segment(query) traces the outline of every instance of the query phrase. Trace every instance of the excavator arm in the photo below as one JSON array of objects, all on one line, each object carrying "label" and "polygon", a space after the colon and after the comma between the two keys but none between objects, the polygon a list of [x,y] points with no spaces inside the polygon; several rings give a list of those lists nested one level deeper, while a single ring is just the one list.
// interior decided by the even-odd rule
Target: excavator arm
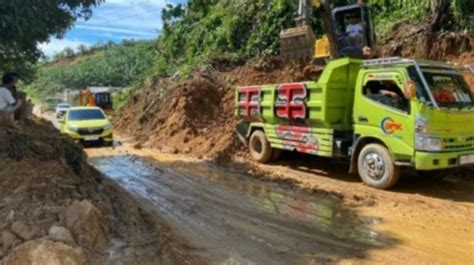
[{"label": "excavator arm", "polygon": [[[341,57],[339,52],[339,48],[336,30],[333,21],[330,4],[323,0],[311,0],[311,4],[317,8],[319,13],[320,14],[325,28],[326,34],[329,40],[329,49],[331,54],[333,58],[337,58]],[[307,1],[305,0],[299,0],[302,1]]]}]

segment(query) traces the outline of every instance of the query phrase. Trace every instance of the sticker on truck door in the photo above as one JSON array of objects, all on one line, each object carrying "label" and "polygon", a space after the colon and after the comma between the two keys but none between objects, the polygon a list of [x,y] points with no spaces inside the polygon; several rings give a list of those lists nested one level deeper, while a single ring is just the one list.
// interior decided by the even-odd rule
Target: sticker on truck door
[{"label": "sticker on truck door", "polygon": [[385,135],[390,135],[403,130],[403,128],[402,124],[397,122],[391,118],[389,117],[387,117],[383,119],[381,123],[381,128]]},{"label": "sticker on truck door", "polygon": [[304,83],[289,83],[279,85],[277,89],[277,96],[275,104],[275,111],[277,116],[281,118],[291,119],[305,119],[307,115],[307,110],[305,100],[308,94],[307,89]]}]

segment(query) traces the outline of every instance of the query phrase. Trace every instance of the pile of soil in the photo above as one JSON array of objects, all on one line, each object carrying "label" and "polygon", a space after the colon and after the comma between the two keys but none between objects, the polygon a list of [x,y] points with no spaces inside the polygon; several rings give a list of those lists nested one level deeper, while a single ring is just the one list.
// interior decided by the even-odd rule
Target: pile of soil
[{"label": "pile of soil", "polygon": [[438,33],[434,38],[437,40],[431,44],[427,44],[428,40],[432,35],[425,34],[422,30],[422,25],[413,26],[411,23],[401,23],[396,25],[393,32],[390,37],[382,41],[378,45],[376,53],[378,57],[387,57],[396,56],[412,58],[440,60],[444,61],[455,60],[462,54],[466,52],[471,52],[474,45],[474,38],[466,34],[451,32],[444,32]]},{"label": "pile of soil", "polygon": [[168,78],[156,80],[151,84],[142,88],[133,95],[123,110],[115,120],[115,124],[117,129],[147,147],[157,148],[164,152],[179,153],[223,161],[230,159],[242,146],[238,141],[234,131],[236,123],[234,115],[235,97],[235,88],[239,85],[257,85],[308,80],[316,80],[314,69],[306,67],[304,63],[286,64],[278,58],[273,57],[257,63],[236,66],[222,60],[213,62],[213,68],[192,73],[189,78],[183,81],[176,78]]},{"label": "pile of soil", "polygon": [[474,73],[467,69],[467,67],[474,67],[474,51],[466,53],[465,53],[455,60],[454,59],[454,63],[458,65],[460,68],[464,68],[464,72],[463,73],[468,85],[474,93]]},{"label": "pile of soil", "polygon": [[173,264],[175,257],[180,256],[178,242],[162,242],[168,241],[160,231],[166,230],[163,225],[152,215],[139,208],[137,203],[112,183],[103,178],[97,171],[89,166],[81,149],[62,136],[51,126],[44,121],[35,120],[31,124],[18,126],[1,125],[0,130],[0,214],[0,265],[47,264],[51,265],[70,264],[116,264],[119,260],[123,264],[154,264],[158,261],[162,261],[166,264]]},{"label": "pile of soil", "polygon": [[389,36],[383,40],[379,41],[376,53],[378,57],[398,56],[422,59],[430,59],[446,61],[455,60],[464,53],[473,52],[474,42],[474,38],[471,34],[464,32],[459,32],[459,28],[456,27],[457,24],[456,19],[451,9],[451,3],[448,1],[432,6],[425,17],[420,21],[416,23],[409,21],[401,21],[394,26]]}]

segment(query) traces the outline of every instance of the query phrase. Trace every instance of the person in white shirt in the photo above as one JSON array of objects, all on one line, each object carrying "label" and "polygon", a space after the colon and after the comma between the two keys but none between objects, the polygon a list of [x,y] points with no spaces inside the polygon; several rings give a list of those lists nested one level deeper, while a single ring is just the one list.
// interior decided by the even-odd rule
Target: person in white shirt
[{"label": "person in white shirt", "polygon": [[353,15],[352,17],[351,15],[351,24],[346,28],[346,32],[349,36],[350,37],[357,37],[358,35],[362,35],[364,30],[363,29],[362,25],[359,22],[357,16]]},{"label": "person in white shirt", "polygon": [[2,86],[0,86],[0,112],[9,113],[13,113],[18,110],[21,106],[21,101],[17,101],[13,96],[10,90],[14,87],[19,80],[18,75],[14,74],[5,74],[2,78]]}]

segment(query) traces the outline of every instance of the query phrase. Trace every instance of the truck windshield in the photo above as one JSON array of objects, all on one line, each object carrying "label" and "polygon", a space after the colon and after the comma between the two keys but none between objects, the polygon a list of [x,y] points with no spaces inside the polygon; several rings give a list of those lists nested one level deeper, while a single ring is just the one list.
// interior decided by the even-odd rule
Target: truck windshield
[{"label": "truck windshield", "polygon": [[435,70],[423,69],[423,73],[427,81],[432,94],[434,98],[440,107],[474,107],[474,98],[471,91],[469,87],[462,76],[455,71],[443,71]]},{"label": "truck windshield", "polygon": [[[474,107],[474,96],[466,82],[462,76],[454,70],[427,68],[421,68],[423,74],[427,82],[434,99],[439,107],[443,107],[448,108],[453,107],[457,108]],[[414,67],[411,66],[407,69],[411,79],[416,83],[417,91],[417,98],[425,102],[429,101],[429,95],[423,87],[422,83]]]}]

